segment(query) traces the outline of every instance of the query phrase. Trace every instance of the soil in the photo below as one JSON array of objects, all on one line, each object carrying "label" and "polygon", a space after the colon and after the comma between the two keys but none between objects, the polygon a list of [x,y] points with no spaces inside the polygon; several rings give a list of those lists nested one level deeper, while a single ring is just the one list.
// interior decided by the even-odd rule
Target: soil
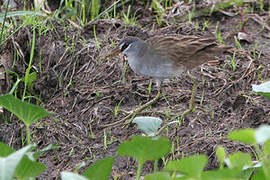
[{"label": "soil", "polygon": [[[137,36],[144,39],[157,35],[172,34],[206,36],[216,31],[217,21],[225,44],[234,47],[236,68],[232,68],[231,59],[233,55],[233,51],[225,53],[215,58],[213,63],[207,63],[192,70],[191,74],[198,80],[198,91],[196,97],[197,110],[185,116],[180,125],[170,127],[160,134],[167,137],[176,145],[179,140],[179,147],[175,147],[174,154],[170,153],[166,158],[171,159],[178,159],[184,156],[202,153],[208,155],[208,164],[206,169],[213,169],[219,166],[214,152],[218,145],[223,146],[229,154],[237,151],[252,152],[252,146],[230,141],[225,137],[230,131],[242,128],[256,128],[263,124],[270,124],[270,104],[269,100],[252,92],[252,84],[259,84],[270,78],[270,27],[269,8],[266,4],[263,12],[256,6],[253,13],[239,13],[249,8],[251,4],[245,4],[241,8],[233,7],[207,15],[199,16],[190,22],[177,17],[173,23],[167,15],[168,24],[164,23],[161,27],[156,24],[156,14],[142,3],[134,3],[131,7],[132,12],[138,11],[137,26],[131,26],[118,19],[101,19],[91,22],[85,28],[80,28],[69,21],[58,21],[51,19],[47,20],[48,31],[36,34],[36,42],[33,72],[38,72],[38,77],[34,84],[34,89],[29,93],[41,99],[41,106],[54,113],[51,117],[39,121],[31,126],[32,140],[41,149],[53,143],[57,145],[60,149],[49,151],[43,154],[40,159],[47,167],[46,171],[39,175],[39,179],[59,179],[61,171],[73,171],[76,166],[84,161],[87,165],[79,170],[79,173],[94,162],[102,158],[115,155],[117,148],[121,142],[128,140],[130,136],[142,134],[133,124],[123,128],[123,123],[113,126],[103,127],[105,125],[119,121],[127,115],[124,111],[130,111],[155,97],[157,90],[155,86],[149,96],[148,89],[150,78],[138,76],[129,68],[123,56],[117,56],[110,58],[104,58],[112,49],[114,44],[124,37],[129,36]],[[162,89],[162,97],[152,107],[145,110],[138,115],[143,115],[159,117],[165,122],[172,121],[175,115],[187,110],[192,88],[192,81],[187,75],[164,82]],[[20,77],[24,76],[30,56],[33,33],[33,27],[26,26],[15,32],[12,39],[7,41],[1,48],[1,59],[3,67],[17,73]],[[15,149],[19,149],[23,146],[22,139],[25,135],[25,127],[22,122],[5,111],[1,116],[0,123],[0,140]],[[123,157],[117,157],[113,165],[112,176],[117,176],[121,179],[134,179],[137,165],[134,159]],[[8,93],[16,79],[6,73],[6,77],[1,79],[1,93]],[[234,38],[241,31],[249,37],[240,41],[242,49],[237,51]],[[153,171],[153,163],[149,162],[144,165],[143,175]],[[184,4],[174,9],[186,10],[192,5]],[[115,117],[115,107],[120,104],[120,112]],[[17,95],[20,96],[23,85],[19,84]],[[204,22],[209,22],[209,26],[204,29]],[[104,146],[104,135],[108,144]],[[199,8],[210,4],[200,4]],[[17,62],[12,64],[15,56]],[[30,101],[36,104],[36,99]],[[41,72],[39,60],[41,59]]]}]

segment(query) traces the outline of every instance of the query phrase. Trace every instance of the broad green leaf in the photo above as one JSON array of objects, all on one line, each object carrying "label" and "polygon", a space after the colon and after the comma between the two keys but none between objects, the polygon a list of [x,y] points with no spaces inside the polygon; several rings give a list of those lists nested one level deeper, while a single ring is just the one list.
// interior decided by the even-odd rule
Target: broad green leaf
[{"label": "broad green leaf", "polygon": [[267,180],[264,173],[263,167],[259,167],[258,169],[257,167],[255,172],[254,170],[254,175],[252,176],[252,180]]},{"label": "broad green leaf", "polygon": [[169,163],[164,167],[164,171],[175,172],[185,175],[184,178],[199,178],[204,168],[207,163],[207,157],[204,155],[194,155],[186,157],[185,157],[179,160],[167,162]]},{"label": "broad green leaf", "polygon": [[19,178],[17,179],[28,179],[32,177],[34,178],[35,177],[40,174],[44,171],[46,170],[46,166],[42,163],[37,162],[29,160],[28,158],[22,158],[24,159],[20,162],[15,171],[15,176]]},{"label": "broad green leaf", "polygon": [[48,116],[52,114],[52,113],[47,112],[46,110],[41,107],[18,100],[18,99],[11,95],[3,95],[5,96],[0,96],[0,106],[2,106],[8,110],[13,113],[20,119],[28,126],[29,126],[34,122],[40,119]]},{"label": "broad green leaf", "polygon": [[61,179],[64,180],[89,180],[87,178],[78,174],[70,172],[64,171],[62,172],[61,173]]},{"label": "broad green leaf", "polygon": [[156,160],[166,155],[170,150],[170,141],[167,139],[163,137],[151,137],[137,136],[133,136],[130,141],[124,142],[122,142],[118,148],[118,155],[127,156],[135,158],[139,163],[143,164],[145,161],[150,160]]},{"label": "broad green leaf", "polygon": [[0,180],[9,180],[13,179],[14,173],[15,170],[17,166],[21,160],[23,156],[32,146],[33,145],[29,145],[15,152],[4,158],[0,158]]},{"label": "broad green leaf", "polygon": [[93,164],[88,168],[87,168],[83,174],[83,176],[87,177],[88,179],[95,180],[107,180],[109,178],[111,171],[114,160],[114,158],[112,157],[107,157],[109,158],[105,158],[98,161]]},{"label": "broad green leaf", "polygon": [[153,174],[149,174],[144,177],[144,180],[171,180],[170,175],[169,173],[165,172],[157,172]]},{"label": "broad green leaf", "polygon": [[261,126],[255,130],[255,138],[257,143],[259,144],[263,144],[270,139],[270,126],[267,125],[263,125]]},{"label": "broad green leaf", "polygon": [[249,179],[249,178],[251,175],[253,170],[251,169],[245,172],[240,169],[233,169],[223,168],[223,169],[207,171],[202,172],[202,176],[201,177],[202,180],[242,180]]},{"label": "broad green leaf", "polygon": [[231,169],[236,168],[243,169],[245,165],[245,167],[250,167],[252,166],[252,162],[250,154],[247,153],[237,152],[236,153],[230,154],[228,158],[229,158],[229,162],[231,163],[227,164]]},{"label": "broad green leaf", "polygon": [[16,152],[11,148],[7,145],[7,144],[0,142],[0,157],[5,157],[9,155],[14,152]]},{"label": "broad green leaf", "polygon": [[266,81],[268,82],[265,82],[259,85],[252,84],[252,89],[253,91],[258,93],[259,94],[264,96],[268,98],[270,98],[270,81]]},{"label": "broad green leaf", "polygon": [[265,177],[265,178],[269,180],[270,178],[270,157],[269,156],[265,156],[263,159],[263,169]]},{"label": "broad green leaf", "polygon": [[160,118],[154,117],[150,117],[147,116],[143,117],[138,117],[134,118],[134,120],[132,122],[137,124],[139,129],[149,136],[155,136],[158,131],[158,128],[159,130],[161,123],[162,125],[162,120]]},{"label": "broad green leaf", "polygon": [[238,141],[243,143],[252,144],[256,144],[255,135],[254,135],[255,133],[253,129],[246,128],[248,129],[242,129],[230,132],[228,135],[228,139],[235,141]]},{"label": "broad green leaf", "polygon": [[[31,177],[35,177],[41,173],[46,169],[46,166],[42,163],[37,162],[29,160],[26,156],[24,156],[18,165],[15,171],[15,176],[21,179],[28,179]],[[0,152],[0,156],[7,156],[16,151],[7,145],[1,142],[0,143],[0,147],[1,151]]]},{"label": "broad green leaf", "polygon": [[218,146],[216,150],[216,156],[217,156],[221,169],[223,167],[224,161],[226,157],[226,153],[224,148],[222,146]]},{"label": "broad green leaf", "polygon": [[264,154],[269,156],[270,154],[270,140],[267,140],[264,144],[263,146],[263,150]]}]

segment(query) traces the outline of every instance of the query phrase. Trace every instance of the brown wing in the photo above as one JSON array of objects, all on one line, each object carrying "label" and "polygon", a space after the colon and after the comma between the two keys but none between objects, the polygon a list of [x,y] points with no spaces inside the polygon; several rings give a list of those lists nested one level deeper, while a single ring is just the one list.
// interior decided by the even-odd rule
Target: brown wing
[{"label": "brown wing", "polygon": [[216,43],[215,38],[200,38],[196,36],[185,36],[181,37],[176,35],[169,35],[167,36],[156,36],[151,38],[147,40],[147,43],[158,53],[162,56],[167,56],[174,61],[175,61],[176,65],[184,66],[188,69],[192,69],[212,59],[216,55],[225,51],[226,49]]}]

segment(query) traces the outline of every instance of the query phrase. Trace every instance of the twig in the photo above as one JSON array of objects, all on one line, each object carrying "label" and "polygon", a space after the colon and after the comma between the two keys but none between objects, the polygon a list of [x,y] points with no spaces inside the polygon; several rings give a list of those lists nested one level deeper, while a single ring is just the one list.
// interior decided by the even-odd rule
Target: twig
[{"label": "twig", "polygon": [[[101,125],[101,127],[104,127],[115,126],[121,123],[121,122],[125,122],[124,125],[125,126],[131,123],[131,122],[136,115],[146,108],[154,103],[159,99],[159,98],[161,94],[159,89],[158,93],[155,98],[138,108],[128,115],[122,119],[113,123],[104,125]],[[132,120],[129,120],[130,119]]]},{"label": "twig", "polygon": [[270,27],[266,24],[268,23],[265,23],[263,19],[257,14],[251,14],[247,16],[256,22],[261,25],[266,29],[269,31],[270,31]]}]

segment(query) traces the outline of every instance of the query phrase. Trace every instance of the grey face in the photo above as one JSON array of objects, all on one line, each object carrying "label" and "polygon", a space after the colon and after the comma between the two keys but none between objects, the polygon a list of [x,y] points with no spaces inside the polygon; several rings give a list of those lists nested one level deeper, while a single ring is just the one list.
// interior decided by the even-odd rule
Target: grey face
[{"label": "grey face", "polygon": [[123,53],[129,57],[140,57],[144,52],[146,48],[146,43],[142,40],[136,37],[128,37],[120,41],[118,45],[122,53]]}]

